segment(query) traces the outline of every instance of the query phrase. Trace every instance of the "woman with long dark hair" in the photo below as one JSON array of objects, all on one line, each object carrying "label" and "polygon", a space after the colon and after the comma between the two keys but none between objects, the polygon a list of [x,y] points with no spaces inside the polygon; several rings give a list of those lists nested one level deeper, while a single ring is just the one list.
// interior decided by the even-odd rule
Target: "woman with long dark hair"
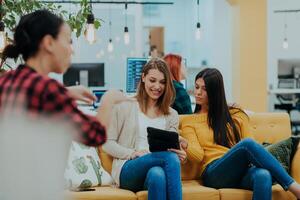
[{"label": "woman with long dark hair", "polygon": [[195,88],[194,90],[196,102],[195,114],[183,119],[182,124],[182,136],[188,140],[187,153],[189,159],[201,163],[201,176],[205,186],[216,188],[241,188],[253,190],[253,199],[258,200],[272,200],[272,177],[286,190],[290,190],[297,198],[300,198],[300,185],[291,178],[283,168],[279,162],[259,144],[254,141],[249,131],[249,120],[247,115],[239,108],[235,106],[228,106],[226,99],[222,75],[217,69],[211,68],[206,68],[196,75],[195,82]]}]

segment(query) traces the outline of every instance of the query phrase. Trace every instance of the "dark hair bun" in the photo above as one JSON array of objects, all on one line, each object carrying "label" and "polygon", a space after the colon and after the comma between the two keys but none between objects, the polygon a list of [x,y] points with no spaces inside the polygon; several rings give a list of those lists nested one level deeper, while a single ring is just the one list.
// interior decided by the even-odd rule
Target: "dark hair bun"
[{"label": "dark hair bun", "polygon": [[18,50],[19,50],[20,54],[24,54],[26,51],[27,50],[30,48],[31,42],[30,36],[27,34],[26,30],[25,30],[20,27],[18,27],[18,29],[15,33],[15,45]]},{"label": "dark hair bun", "polygon": [[9,45],[7,45],[4,50],[2,55],[2,59],[11,58],[17,58],[19,56],[20,52],[19,50],[15,45],[11,44]]},{"label": "dark hair bun", "polygon": [[3,54],[3,58],[17,58],[21,54],[25,62],[29,58],[35,55],[39,50],[39,45],[42,40],[46,35],[50,35],[54,38],[56,38],[60,30],[61,25],[64,23],[63,19],[57,16],[49,11],[45,10],[38,10],[31,13],[22,16],[15,30],[14,36],[14,40],[13,44],[6,47]]}]

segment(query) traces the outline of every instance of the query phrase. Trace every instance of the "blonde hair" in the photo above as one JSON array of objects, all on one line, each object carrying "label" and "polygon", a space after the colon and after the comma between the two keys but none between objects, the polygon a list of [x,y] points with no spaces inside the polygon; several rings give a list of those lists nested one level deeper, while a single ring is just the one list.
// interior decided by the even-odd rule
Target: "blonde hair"
[{"label": "blonde hair", "polygon": [[[159,58],[153,58],[146,63],[142,70],[142,74],[145,76],[148,74],[151,69],[156,69],[163,73],[165,80],[165,88],[163,93],[159,98],[157,102],[157,105],[160,111],[165,115],[171,114],[169,108],[174,101],[175,97],[175,90],[171,79],[170,72],[165,61]],[[136,98],[139,104],[142,111],[142,112],[146,113],[147,112],[147,108],[148,102],[149,97],[145,89],[145,84],[142,80],[142,75],[138,85],[138,86]]]}]

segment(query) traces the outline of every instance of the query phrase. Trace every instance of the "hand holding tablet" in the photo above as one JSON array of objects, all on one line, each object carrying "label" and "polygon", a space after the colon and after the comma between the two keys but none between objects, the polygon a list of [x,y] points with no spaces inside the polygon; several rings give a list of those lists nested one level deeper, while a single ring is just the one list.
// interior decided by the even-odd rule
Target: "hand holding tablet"
[{"label": "hand holding tablet", "polygon": [[167,151],[169,150],[167,149],[180,149],[179,138],[179,136],[177,132],[164,130],[151,127],[147,127],[148,137],[147,135],[149,146],[149,148],[150,152]]}]

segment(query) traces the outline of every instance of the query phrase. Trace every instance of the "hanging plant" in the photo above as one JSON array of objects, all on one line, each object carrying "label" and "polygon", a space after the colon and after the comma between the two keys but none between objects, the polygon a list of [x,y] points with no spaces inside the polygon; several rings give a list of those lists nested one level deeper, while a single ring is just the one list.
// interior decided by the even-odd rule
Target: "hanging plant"
[{"label": "hanging plant", "polygon": [[[64,19],[70,26],[71,30],[75,32],[77,37],[83,34],[87,19],[87,17],[91,11],[91,6],[88,0],[79,0],[80,4],[80,7],[78,11],[74,13],[71,13],[65,10],[63,10],[61,5],[53,3],[46,3],[42,1],[36,0],[0,0],[0,20],[4,22],[5,28],[13,32],[13,31],[19,20],[20,16],[30,13],[36,10],[42,9],[46,9],[58,15]],[[5,70],[10,69],[10,66],[4,65],[5,61],[3,59],[0,65],[0,73]],[[95,19],[94,23],[95,29],[98,29],[101,25],[100,19]],[[11,37],[6,39],[8,43],[12,41]],[[0,56],[2,59],[2,55],[0,52]]]}]

